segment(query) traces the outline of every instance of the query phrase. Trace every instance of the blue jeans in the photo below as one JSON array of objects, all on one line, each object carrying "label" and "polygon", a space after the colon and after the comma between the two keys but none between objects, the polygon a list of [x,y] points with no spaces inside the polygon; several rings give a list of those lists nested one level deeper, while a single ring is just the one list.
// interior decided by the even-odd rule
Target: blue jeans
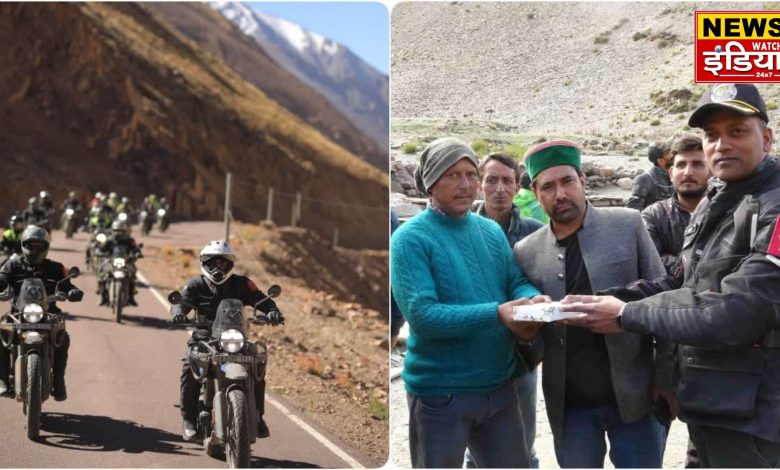
[{"label": "blue jeans", "polygon": [[465,394],[429,397],[423,397],[407,394],[409,410],[409,443],[413,468],[461,468],[466,447],[470,449],[476,464],[481,468],[528,468],[528,456],[524,445],[517,445],[525,441],[522,418],[517,399],[517,380],[509,382],[490,394]]},{"label": "blue jeans", "polygon": [[[533,370],[517,378],[517,389],[519,405],[524,425],[526,446],[529,454],[530,468],[539,468],[539,462],[535,452],[534,445],[536,430],[536,411],[537,393],[538,367]],[[464,460],[464,468],[478,468],[469,450],[467,449]]]},{"label": "blue jeans", "polygon": [[606,451],[605,432],[610,443],[610,460],[616,468],[662,468],[664,441],[664,428],[651,413],[639,420],[631,423],[623,423],[616,406],[568,408],[564,410],[563,436],[562,442],[555,440],[555,453],[560,468],[603,468]]}]

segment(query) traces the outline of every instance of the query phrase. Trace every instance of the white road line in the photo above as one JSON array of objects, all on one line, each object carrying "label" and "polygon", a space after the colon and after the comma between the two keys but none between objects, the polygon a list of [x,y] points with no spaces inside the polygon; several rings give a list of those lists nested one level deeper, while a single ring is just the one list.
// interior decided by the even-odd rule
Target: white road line
[{"label": "white road line", "polygon": [[[279,410],[284,415],[309,434],[338,457],[345,461],[351,468],[365,468],[360,463],[312,427],[290,411],[282,404],[268,395],[266,395],[266,401]],[[153,295],[166,309],[170,310],[171,305],[157,289],[150,285],[150,282],[142,275],[140,271],[137,271],[136,275],[147,287]]]}]

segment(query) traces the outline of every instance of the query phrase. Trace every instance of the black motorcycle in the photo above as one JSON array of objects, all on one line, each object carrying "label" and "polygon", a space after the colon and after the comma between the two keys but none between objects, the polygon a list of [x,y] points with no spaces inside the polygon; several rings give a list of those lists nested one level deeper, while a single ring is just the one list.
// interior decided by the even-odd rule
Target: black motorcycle
[{"label": "black motorcycle", "polygon": [[159,208],[157,211],[157,218],[159,221],[158,228],[161,233],[164,233],[168,229],[170,222],[170,217],[166,208]]},{"label": "black motorcycle", "polygon": [[94,229],[92,236],[88,242],[85,255],[85,264],[88,269],[96,273],[98,273],[103,263],[107,256],[103,247],[108,240],[108,234],[109,230],[107,227],[99,226]]},{"label": "black motorcycle", "polygon": [[155,215],[146,209],[142,209],[139,214],[139,223],[141,227],[141,231],[142,235],[147,236],[150,234],[153,225],[155,221]]},{"label": "black motorcycle", "polygon": [[76,278],[80,273],[78,267],[72,267],[65,278],[56,284],[54,298],[48,298],[43,280],[38,278],[28,278],[23,281],[15,305],[5,318],[5,322],[0,323],[0,346],[10,349],[11,367],[10,394],[23,404],[23,412],[27,418],[27,437],[35,441],[39,435],[42,403],[48,399],[52,390],[54,353],[64,338],[65,320],[61,315],[50,313],[51,302],[67,300],[67,293],[59,290],[59,285],[67,279]]},{"label": "black motorcycle", "polygon": [[65,234],[68,239],[72,238],[74,233],[77,229],[77,216],[76,214],[77,210],[75,206],[69,206],[65,208],[61,217],[61,227]]},{"label": "black motorcycle", "polygon": [[121,323],[123,309],[127,304],[130,294],[130,289],[131,281],[134,277],[136,273],[136,268],[134,263],[138,253],[131,253],[125,245],[116,245],[111,254],[103,263],[101,270],[101,276],[104,276],[104,282],[108,283],[109,294],[110,298],[110,306],[115,317],[116,323]]},{"label": "black motorcycle", "polygon": [[[213,322],[198,314],[195,306],[187,305],[195,310],[195,316],[188,325],[195,328],[192,336],[198,343],[188,351],[193,376],[201,385],[197,427],[208,455],[219,459],[224,455],[230,468],[245,468],[249,466],[251,455],[251,444],[256,441],[257,415],[254,386],[256,381],[264,378],[267,361],[267,351],[264,343],[247,341],[242,301],[236,299],[225,299],[220,302]],[[282,293],[278,284],[268,288],[268,296],[254,306],[254,315],[249,321],[256,324],[268,324],[266,315],[257,311],[258,305]],[[182,299],[180,292],[174,291],[169,294],[168,299],[171,304],[180,304]]]}]

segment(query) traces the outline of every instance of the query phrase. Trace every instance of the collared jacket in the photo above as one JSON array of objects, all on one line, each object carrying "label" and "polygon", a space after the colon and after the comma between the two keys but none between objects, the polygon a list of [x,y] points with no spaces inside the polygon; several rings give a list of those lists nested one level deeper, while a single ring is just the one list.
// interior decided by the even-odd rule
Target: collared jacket
[{"label": "collared jacket", "polygon": [[752,175],[744,180],[725,184],[710,191],[694,213],[687,229],[681,258],[684,265],[684,280],[681,288],[664,292],[642,300],[628,303],[623,310],[623,326],[627,331],[655,334],[678,343],[680,383],[677,393],[681,419],[688,423],[721,427],[746,433],[774,442],[780,442],[780,280],[780,259],[769,253],[772,234],[777,237],[780,233],[780,164],[768,156]]},{"label": "collared jacket", "polygon": [[668,273],[673,275],[677,257],[682,249],[685,229],[690,221],[691,214],[680,205],[676,195],[654,203],[642,210],[642,219]]},{"label": "collared jacket", "polygon": [[[534,219],[521,216],[519,207],[513,203],[509,227],[505,234],[509,242],[510,247],[513,247],[517,242],[544,226],[544,224]],[[477,207],[476,212],[479,215],[488,218],[485,207],[484,201]]]},{"label": "collared jacket", "polygon": [[[28,263],[24,256],[12,256],[0,269],[0,277],[10,285],[13,292],[13,302],[15,303],[24,280],[32,277],[39,278],[44,282],[47,296],[52,296],[55,292],[56,284],[68,275],[68,271],[61,263],[47,259],[40,265],[32,265]],[[78,290],[68,279],[60,284],[60,290],[67,293],[73,290]],[[61,313],[55,302],[50,302],[50,311],[54,313]]]},{"label": "collared jacket", "polygon": [[[170,312],[171,316],[179,314],[187,315],[192,309],[188,306],[193,306],[197,308],[199,314],[204,316],[211,321],[215,319],[218,306],[223,299],[238,299],[246,306],[252,306],[266,297],[248,277],[234,274],[222,284],[216,285],[208,282],[203,275],[193,277],[187,281],[182,291],[182,303],[172,306]],[[269,298],[258,307],[261,311],[268,313],[273,309],[277,308],[275,302]]]},{"label": "collared jacket", "polygon": [[668,172],[659,167],[655,166],[636,178],[633,183],[632,189],[632,193],[627,202],[626,207],[638,210],[642,210],[657,201],[671,197],[674,193],[674,189]]},{"label": "collared jacket", "polygon": [[[582,228],[576,233],[593,292],[628,283],[649,276],[657,277],[664,274],[663,266],[637,211],[621,208],[598,208],[588,204]],[[654,354],[654,342],[652,337],[633,333],[622,333],[615,335],[605,335],[605,341],[610,363],[610,372],[620,417],[626,422],[633,422],[647,415],[652,410],[651,387],[655,385],[666,389],[671,388],[670,379],[673,362],[661,353]],[[557,244],[552,227],[548,225],[520,241],[514,248],[515,260],[532,283],[556,302],[566,296],[565,248]],[[537,337],[543,340],[544,352],[542,381],[548,416],[555,440],[562,441],[565,397],[566,357],[566,324],[551,323],[545,325]]]}]

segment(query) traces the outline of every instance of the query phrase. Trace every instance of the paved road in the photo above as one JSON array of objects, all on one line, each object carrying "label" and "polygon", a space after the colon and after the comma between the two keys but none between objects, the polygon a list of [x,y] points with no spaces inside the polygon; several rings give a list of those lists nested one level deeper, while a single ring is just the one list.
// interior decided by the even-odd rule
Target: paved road
[{"label": "paved road", "polygon": [[[86,293],[83,302],[60,304],[68,314],[67,328],[72,338],[67,372],[68,400],[60,403],[50,400],[44,402],[40,443],[27,440],[21,404],[8,398],[0,399],[0,467],[224,467],[226,463],[208,457],[199,444],[185,442],[180,438],[181,421],[178,403],[180,360],[185,351],[186,331],[169,328],[167,310],[148,288],[139,288],[138,307],[128,307],[124,324],[114,323],[109,308],[97,306],[96,279],[92,273],[86,272],[73,282]],[[362,464],[341,450],[347,448],[331,437],[316,439],[304,419],[282,413],[278,399],[270,397],[266,406],[266,419],[272,432],[271,438],[257,440],[252,449],[252,467],[349,467]],[[136,239],[146,245],[203,245],[206,241],[220,237],[221,227],[219,223],[200,222],[185,224],[174,224],[166,234]],[[84,271],[83,249],[87,239],[85,233],[66,241],[61,232],[55,232],[50,257],[69,266],[77,265]],[[7,303],[0,307],[4,312],[8,307]]]}]

